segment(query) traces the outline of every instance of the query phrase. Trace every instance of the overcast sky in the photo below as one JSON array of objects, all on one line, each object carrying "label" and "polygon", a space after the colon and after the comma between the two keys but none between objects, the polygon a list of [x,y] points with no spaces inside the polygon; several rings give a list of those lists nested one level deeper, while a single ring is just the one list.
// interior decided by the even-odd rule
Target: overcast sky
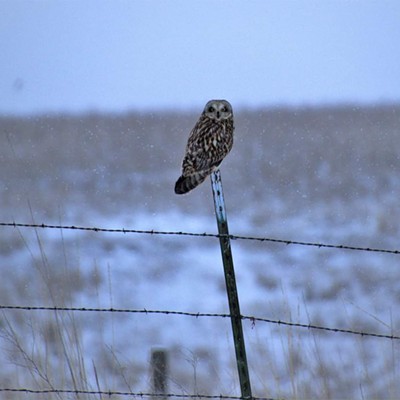
[{"label": "overcast sky", "polygon": [[249,0],[157,0],[126,1],[82,0],[0,0],[0,113],[27,113],[65,111],[123,111],[131,109],[194,109],[200,107],[210,98],[227,98],[234,106],[309,105],[343,102],[368,103],[390,101],[400,102],[400,0],[321,1]]}]

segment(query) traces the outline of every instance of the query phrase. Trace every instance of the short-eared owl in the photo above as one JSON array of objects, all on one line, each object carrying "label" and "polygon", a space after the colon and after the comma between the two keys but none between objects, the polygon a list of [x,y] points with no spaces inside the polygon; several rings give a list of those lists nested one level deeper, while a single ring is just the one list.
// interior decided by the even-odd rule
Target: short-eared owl
[{"label": "short-eared owl", "polygon": [[234,127],[232,106],[227,100],[210,100],[206,105],[199,119],[192,130],[190,134],[186,148],[186,152],[182,164],[182,174],[177,181],[175,185],[175,194],[181,194],[186,193],[193,189],[205,180],[219,165],[232,148]]}]

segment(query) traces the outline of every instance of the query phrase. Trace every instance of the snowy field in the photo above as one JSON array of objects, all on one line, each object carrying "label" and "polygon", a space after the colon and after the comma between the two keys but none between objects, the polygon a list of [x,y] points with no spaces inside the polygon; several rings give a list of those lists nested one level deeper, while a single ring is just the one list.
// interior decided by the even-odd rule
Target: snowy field
[{"label": "snowy field", "polygon": [[[338,107],[314,109],[266,109],[237,111],[234,149],[223,163],[221,170],[231,234],[299,241],[399,250],[400,106],[369,107]],[[0,118],[0,222],[74,225],[91,227],[217,233],[209,180],[188,195],[176,196],[173,190],[189,132],[198,114],[129,114],[113,115],[42,116],[23,119]],[[157,314],[2,310],[0,387],[65,388],[143,392],[151,391],[149,359],[152,349],[162,347],[169,352],[168,392],[180,394],[240,395],[229,319]],[[169,310],[199,313],[228,313],[228,307],[218,239],[206,237],[0,227],[1,305]],[[242,315],[289,322],[400,336],[400,255],[234,239],[232,246]],[[255,396],[291,399],[369,399],[400,398],[400,341],[244,320],[243,324],[253,391]],[[77,398],[73,395],[7,393],[7,399]]]}]

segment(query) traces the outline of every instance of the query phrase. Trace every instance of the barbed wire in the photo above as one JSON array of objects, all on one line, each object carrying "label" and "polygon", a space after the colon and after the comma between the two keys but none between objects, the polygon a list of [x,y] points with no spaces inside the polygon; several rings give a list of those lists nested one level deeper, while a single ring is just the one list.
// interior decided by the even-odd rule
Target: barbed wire
[{"label": "barbed wire", "polygon": [[[181,311],[167,310],[128,309],[108,308],[99,308],[69,307],[24,306],[0,305],[0,310],[14,310],[37,311],[59,311],[82,312],[128,313],[141,314],[158,314],[184,316],[199,318],[204,317],[209,317],[213,318],[217,317],[224,318],[230,318],[232,315],[225,313],[199,313]],[[309,324],[305,324],[271,319],[260,317],[242,315],[239,317],[243,320],[249,320],[254,328],[256,322],[260,322],[299,328],[303,328],[330,332],[337,333],[342,333],[362,336],[367,337],[383,338],[393,340],[400,340],[400,336],[351,330],[349,329],[335,328]]]},{"label": "barbed wire", "polygon": [[[119,228],[115,229],[109,228],[77,226],[70,225],[33,224],[10,222],[0,222],[0,226],[4,227],[46,229],[54,229],[128,234],[166,235],[216,238],[227,237],[233,240],[244,240],[285,244],[335,249],[394,254],[400,254],[400,250],[395,250],[353,246],[301,241],[296,241],[263,237],[232,235],[224,235],[208,233],[202,233],[171,231],[143,230]],[[56,389],[0,388],[0,392],[15,392],[31,394],[77,394],[115,396],[127,396],[137,398],[151,397],[156,398],[218,399],[241,400],[245,397],[224,395],[188,394],[179,394],[171,393],[161,394],[141,392],[108,391],[96,390]],[[196,317],[209,317],[232,318],[231,314],[190,312],[169,310],[127,309],[115,308],[60,307],[8,305],[0,305],[0,310],[50,311],[91,312],[154,314],[174,315]],[[400,336],[380,334],[360,331],[284,321],[252,316],[240,315],[241,320],[249,320],[254,328],[256,322],[261,322],[299,328],[311,329],[335,333],[351,334],[366,337],[383,338],[393,340],[400,340]],[[278,400],[270,398],[256,397],[252,396],[251,399],[258,400]]]},{"label": "barbed wire", "polygon": [[208,233],[200,233],[177,231],[140,230],[135,229],[90,227],[68,225],[34,224],[10,222],[0,222],[0,226],[7,227],[53,229],[85,231],[90,231],[104,233],[144,234],[153,235],[203,237],[217,238],[228,237],[233,240],[243,240],[263,242],[268,242],[289,245],[295,245],[324,248],[371,252],[393,254],[400,255],[400,250],[394,249],[385,249],[366,247],[322,243],[271,238],[267,237],[261,237],[237,235],[228,235]]},{"label": "barbed wire", "polygon": [[[184,394],[166,393],[164,394],[141,392],[105,391],[98,390],[94,391],[90,390],[64,389],[37,389],[15,388],[0,388],[0,392],[14,392],[34,394],[82,394],[91,395],[124,396],[137,397],[141,398],[145,397],[176,398],[204,399],[239,400],[244,400],[249,399],[241,396],[219,395],[193,394]],[[277,399],[251,396],[251,400],[279,400]]]}]

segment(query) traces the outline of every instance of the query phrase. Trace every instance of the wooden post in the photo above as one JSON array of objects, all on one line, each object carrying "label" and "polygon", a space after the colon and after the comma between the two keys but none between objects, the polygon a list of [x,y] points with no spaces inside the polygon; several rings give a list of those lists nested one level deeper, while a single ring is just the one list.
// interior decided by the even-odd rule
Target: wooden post
[{"label": "wooden post", "polygon": [[168,361],[167,352],[163,349],[153,349],[151,353],[151,362],[152,384],[152,393],[158,396],[153,396],[153,400],[158,400],[162,399],[164,400],[167,398],[159,395],[165,395],[167,392]]},{"label": "wooden post", "polygon": [[242,327],[242,320],[239,303],[235,276],[230,242],[227,219],[223,194],[220,170],[217,170],[211,174],[211,182],[218,228],[222,257],[225,277],[231,320],[234,342],[236,358],[242,398],[247,399],[252,399],[252,395],[248,367]]}]

